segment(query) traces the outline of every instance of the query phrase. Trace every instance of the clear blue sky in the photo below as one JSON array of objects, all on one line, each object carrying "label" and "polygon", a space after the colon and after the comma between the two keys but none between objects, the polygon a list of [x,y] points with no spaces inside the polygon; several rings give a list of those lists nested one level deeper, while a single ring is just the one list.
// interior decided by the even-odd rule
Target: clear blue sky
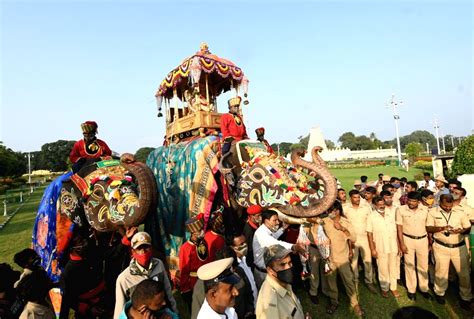
[{"label": "clear blue sky", "polygon": [[[334,140],[348,130],[360,135],[374,132],[382,140],[394,138],[395,132],[391,110],[383,108],[393,92],[406,103],[400,110],[400,129],[402,136],[418,129],[433,131],[431,122],[434,115],[438,115],[442,134],[469,135],[473,127],[472,76],[473,72],[472,1],[267,1],[263,2],[193,1],[179,3],[148,1],[1,1],[1,118],[0,139],[9,147],[19,151],[39,150],[42,144],[60,139],[77,139],[81,138],[80,123],[86,120],[96,120],[99,124],[99,135],[117,152],[135,152],[140,146],[161,146],[164,133],[164,118],[157,118],[154,94],[163,77],[184,58],[197,51],[201,41],[206,41],[213,53],[231,60],[243,69],[250,81],[249,90],[250,105],[244,109],[248,130],[253,137],[255,128],[265,126],[269,142],[296,141],[298,136],[307,134],[312,126],[320,125],[326,138]],[[221,112],[227,111],[223,97],[219,100]]]}]

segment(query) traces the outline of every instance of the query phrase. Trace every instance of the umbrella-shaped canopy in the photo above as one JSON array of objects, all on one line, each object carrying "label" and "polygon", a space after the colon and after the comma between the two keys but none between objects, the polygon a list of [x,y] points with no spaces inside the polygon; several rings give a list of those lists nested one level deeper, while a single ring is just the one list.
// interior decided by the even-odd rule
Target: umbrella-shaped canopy
[{"label": "umbrella-shaped canopy", "polygon": [[[190,57],[186,58],[180,65],[171,71],[161,83],[155,96],[160,100],[163,98],[168,99],[173,98],[175,90],[177,95],[181,100],[185,91],[195,86],[199,86],[200,91],[204,92],[208,91],[211,96],[216,96],[233,88],[237,88],[242,84],[244,92],[248,82],[244,76],[243,71],[232,62],[226,59],[221,58],[211,53],[208,48],[207,44],[203,43],[200,47],[200,50]],[[208,88],[206,89],[206,79]]]}]

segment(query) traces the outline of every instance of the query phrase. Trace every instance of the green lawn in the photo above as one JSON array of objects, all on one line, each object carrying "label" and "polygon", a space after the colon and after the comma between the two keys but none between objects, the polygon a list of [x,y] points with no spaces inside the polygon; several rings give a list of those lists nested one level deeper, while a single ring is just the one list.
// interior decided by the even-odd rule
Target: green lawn
[{"label": "green lawn", "polygon": [[400,167],[392,166],[376,166],[378,167],[358,168],[336,169],[330,169],[333,175],[341,182],[342,186],[347,192],[353,188],[353,184],[355,179],[360,179],[360,176],[364,175],[368,176],[368,182],[377,181],[379,172],[385,175],[394,176],[400,178],[405,177],[409,180],[407,181],[414,180],[414,175],[425,172],[423,170],[414,168],[410,168],[408,172]]},{"label": "green lawn", "polygon": [[[427,301],[418,294],[416,303],[407,299],[405,287],[398,287],[401,297],[397,300],[393,298],[384,299],[379,295],[372,295],[361,283],[360,288],[360,304],[367,314],[367,318],[391,318],[391,314],[400,307],[412,305],[417,305],[433,312],[440,318],[473,318],[474,314],[470,314],[460,309],[458,302],[457,285],[452,283],[446,295],[447,299],[446,305],[442,306],[433,301]],[[44,188],[35,191],[28,200],[19,210],[13,219],[9,222],[5,228],[0,230],[0,262],[6,262],[13,265],[13,254],[31,245],[31,234],[37,208]],[[305,292],[299,291],[298,295],[302,303],[305,312],[309,312],[313,318],[356,318],[349,308],[349,302],[342,285],[339,290],[339,308],[333,316],[327,315],[325,311],[327,299],[321,296],[319,305],[313,305]],[[373,180],[379,172],[394,176],[405,176],[409,179],[416,173],[413,169],[407,175],[395,167],[381,167],[379,168],[333,170],[334,174],[341,179],[345,188],[350,190],[353,180],[364,174],[369,176],[369,180]],[[179,294],[175,294],[183,318],[190,318],[186,314],[185,308]]]}]

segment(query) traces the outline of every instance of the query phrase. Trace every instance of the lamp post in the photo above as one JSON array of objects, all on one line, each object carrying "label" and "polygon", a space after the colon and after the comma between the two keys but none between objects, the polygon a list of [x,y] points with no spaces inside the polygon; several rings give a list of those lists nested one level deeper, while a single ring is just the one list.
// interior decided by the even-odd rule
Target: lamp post
[{"label": "lamp post", "polygon": [[437,118],[435,117],[433,121],[433,123],[435,131],[437,143],[437,150],[439,156],[441,153],[439,139],[439,124]]},{"label": "lamp post", "polygon": [[393,110],[393,117],[395,121],[396,134],[397,144],[397,149],[399,165],[400,167],[402,163],[401,160],[401,151],[399,134],[399,130],[398,121],[400,117],[397,110],[398,107],[403,105],[402,101],[397,102],[395,99],[395,94],[392,94],[391,100],[390,103],[386,103],[387,108],[391,107]]},{"label": "lamp post", "polygon": [[30,193],[33,193],[33,188],[31,178],[31,157],[32,157],[30,152],[28,152],[28,173],[29,179],[28,177],[28,182],[30,186]]},{"label": "lamp post", "polygon": [[430,154],[429,149],[429,143],[426,143],[426,150],[427,154]]},{"label": "lamp post", "polygon": [[443,154],[446,154],[445,145],[445,137],[443,133],[441,133],[441,136],[443,148]]}]

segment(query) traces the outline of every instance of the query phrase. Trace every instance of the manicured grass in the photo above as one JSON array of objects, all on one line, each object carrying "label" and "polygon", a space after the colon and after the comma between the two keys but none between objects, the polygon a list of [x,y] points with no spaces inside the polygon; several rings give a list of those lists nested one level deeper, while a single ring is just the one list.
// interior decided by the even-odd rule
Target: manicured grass
[{"label": "manicured grass", "polygon": [[410,168],[408,172],[400,167],[392,166],[376,166],[378,167],[358,168],[336,169],[329,169],[332,173],[341,183],[343,188],[347,191],[353,188],[353,184],[355,179],[360,179],[360,176],[364,175],[368,176],[368,182],[372,182],[378,180],[378,174],[382,173],[385,175],[394,176],[400,178],[405,177],[409,180],[407,181],[414,180],[414,175],[425,172],[423,170],[414,168]]},{"label": "manicured grass", "polygon": [[[13,263],[13,255],[23,249],[31,246],[31,238],[32,230],[38,206],[44,191],[44,186],[35,190],[35,192],[29,197],[25,197],[24,205],[20,208],[16,214],[3,229],[0,230],[0,262],[6,262],[17,268]],[[10,214],[17,207],[21,205],[20,203],[16,203],[8,206],[7,212]]]}]

